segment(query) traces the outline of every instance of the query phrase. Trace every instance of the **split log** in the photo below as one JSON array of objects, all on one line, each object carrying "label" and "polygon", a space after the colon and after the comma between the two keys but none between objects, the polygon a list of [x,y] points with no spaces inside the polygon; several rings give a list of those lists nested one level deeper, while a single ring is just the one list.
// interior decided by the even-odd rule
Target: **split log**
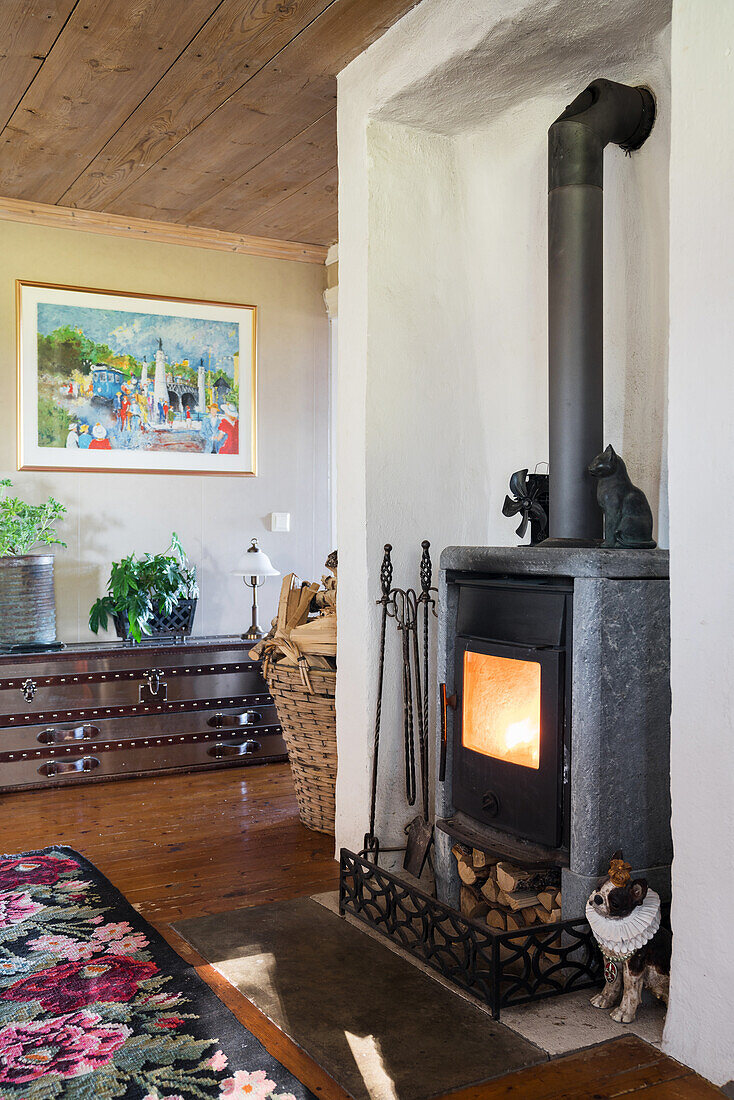
[{"label": "split log", "polygon": [[478,919],[485,916],[488,912],[489,908],[488,904],[479,894],[469,887],[462,885],[460,893],[460,908],[463,915],[470,919]]},{"label": "split log", "polygon": [[281,633],[285,632],[289,604],[291,597],[291,593],[297,584],[300,586],[299,580],[293,572],[284,576],[281,586],[278,608],[276,619],[276,630]]},{"label": "split log", "polygon": [[554,890],[548,890],[538,891],[538,901],[549,913],[556,905],[556,899],[559,892]]},{"label": "split log", "polygon": [[490,904],[496,904],[499,899],[499,892],[498,887],[493,877],[490,875],[481,887],[481,892]]},{"label": "split log", "polygon": [[288,607],[285,634],[290,637],[293,631],[302,624],[306,624],[310,606],[313,597],[318,590],[319,585],[315,582],[311,584],[303,584],[300,589],[292,594]]},{"label": "split log", "polygon": [[518,890],[537,890],[549,887],[557,887],[560,880],[560,872],[555,868],[520,868],[506,862],[499,862],[497,866],[497,879],[501,888],[508,894]]},{"label": "split log", "polygon": [[492,866],[497,861],[480,849],[474,848],[472,851],[472,862],[474,869],[478,872],[485,872],[489,873]]},{"label": "split log", "polygon": [[543,908],[539,908],[538,913],[540,920],[545,924],[550,924],[559,923],[561,920],[561,908],[554,908],[549,912]]},{"label": "split log", "polygon": [[498,908],[490,908],[486,916],[486,923],[491,927],[502,931],[506,930],[506,915],[504,911]]},{"label": "split log", "polygon": [[531,927],[538,924],[540,921],[538,914],[538,906],[533,906],[520,911],[526,926]]},{"label": "split log", "polygon": [[337,620],[335,614],[324,614],[292,628],[290,637],[303,653],[310,655],[336,656],[337,634]]},{"label": "split log", "polygon": [[460,879],[465,885],[470,886],[474,885],[477,881],[478,876],[473,866],[470,852],[457,844],[452,848],[452,852],[457,862],[457,868]]},{"label": "split log", "polygon": [[510,908],[514,910],[518,910],[537,907],[538,901],[538,897],[532,890],[518,890],[506,894]]},{"label": "split log", "polygon": [[525,923],[520,913],[511,911],[507,913],[506,922],[506,927],[507,931],[518,931],[525,928]]}]

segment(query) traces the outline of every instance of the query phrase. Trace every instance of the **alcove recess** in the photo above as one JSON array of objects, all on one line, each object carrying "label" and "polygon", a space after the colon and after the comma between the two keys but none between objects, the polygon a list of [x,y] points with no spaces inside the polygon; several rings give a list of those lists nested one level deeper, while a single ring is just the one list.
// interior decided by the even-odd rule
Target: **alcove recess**
[{"label": "alcove recess", "polygon": [[499,931],[514,931],[535,925],[559,923],[561,919],[561,868],[546,868],[518,867],[508,861],[479,849],[456,844],[452,849],[460,881],[460,909],[463,915]]}]

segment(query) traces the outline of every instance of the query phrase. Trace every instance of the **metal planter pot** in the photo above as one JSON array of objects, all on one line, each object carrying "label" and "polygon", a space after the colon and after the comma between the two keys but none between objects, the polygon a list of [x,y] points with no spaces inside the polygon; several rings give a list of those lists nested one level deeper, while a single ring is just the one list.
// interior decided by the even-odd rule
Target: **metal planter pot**
[{"label": "metal planter pot", "polygon": [[[173,609],[169,615],[162,615],[155,609],[150,625],[151,629],[151,635],[143,636],[143,640],[167,637],[184,638],[191,634],[197,603],[197,598],[181,600]],[[118,637],[125,642],[131,641],[135,644],[129,633],[129,624],[127,618],[113,615],[112,618]]]},{"label": "metal planter pot", "polygon": [[19,645],[53,645],[56,641],[56,620],[54,586],[54,557],[49,554],[0,557],[0,647]]}]

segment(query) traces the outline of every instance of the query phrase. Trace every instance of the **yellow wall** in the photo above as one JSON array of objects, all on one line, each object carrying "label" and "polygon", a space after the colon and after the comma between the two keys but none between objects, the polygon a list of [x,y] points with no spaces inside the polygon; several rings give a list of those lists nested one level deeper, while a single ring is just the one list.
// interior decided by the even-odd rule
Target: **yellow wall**
[{"label": "yellow wall", "polygon": [[[163,551],[175,529],[199,571],[201,594],[194,630],[196,634],[240,632],[250,623],[247,597],[241,579],[229,575],[252,536],[257,536],[281,573],[293,571],[306,578],[319,577],[329,547],[327,486],[328,328],[322,297],[326,275],[322,266],[0,221],[0,476],[11,476],[18,494],[35,503],[52,494],[69,508],[61,533],[69,549],[56,551],[56,594],[59,638],[64,641],[93,640],[87,624],[88,609],[103,589],[111,562],[130,552]],[[258,477],[16,472],[16,418],[15,279],[251,304],[258,306]],[[277,577],[261,591],[262,621],[270,619],[277,602]],[[291,533],[269,533],[269,512],[291,512]]]}]

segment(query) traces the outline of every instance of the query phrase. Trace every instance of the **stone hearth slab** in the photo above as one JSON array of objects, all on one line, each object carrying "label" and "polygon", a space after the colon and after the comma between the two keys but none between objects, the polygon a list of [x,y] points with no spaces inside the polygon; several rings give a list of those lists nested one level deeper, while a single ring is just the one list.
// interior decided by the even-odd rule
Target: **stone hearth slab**
[{"label": "stone hearth slab", "polygon": [[329,1073],[356,1100],[427,1100],[449,1090],[484,1081],[545,1060],[545,1054],[529,1041],[488,1017],[484,1012],[442,986],[386,947],[311,899],[301,899],[183,921],[174,928],[229,981]]},{"label": "stone hearth slab", "polygon": [[503,1010],[502,1019],[505,1025],[538,1045],[552,1057],[595,1045],[630,1033],[660,1048],[665,1017],[665,1007],[646,992],[634,1024],[623,1025],[612,1020],[608,1011],[596,1009],[590,1004],[591,991],[586,990]]},{"label": "stone hearth slab", "polygon": [[[661,1047],[666,1008],[646,991],[635,1023],[623,1025],[612,1020],[608,1011],[596,1009],[589,1003],[594,990],[583,990],[561,996],[502,1010],[501,1020],[504,1025],[535,1044],[552,1057],[567,1054],[631,1033],[654,1046]],[[349,913],[346,919],[367,934],[376,939],[437,982],[489,1015],[490,1008],[465,991],[453,988],[448,981],[420,960],[410,955],[397,945],[384,938],[380,932],[358,922]],[[338,910],[338,890],[315,895],[313,899],[336,914]]]}]

